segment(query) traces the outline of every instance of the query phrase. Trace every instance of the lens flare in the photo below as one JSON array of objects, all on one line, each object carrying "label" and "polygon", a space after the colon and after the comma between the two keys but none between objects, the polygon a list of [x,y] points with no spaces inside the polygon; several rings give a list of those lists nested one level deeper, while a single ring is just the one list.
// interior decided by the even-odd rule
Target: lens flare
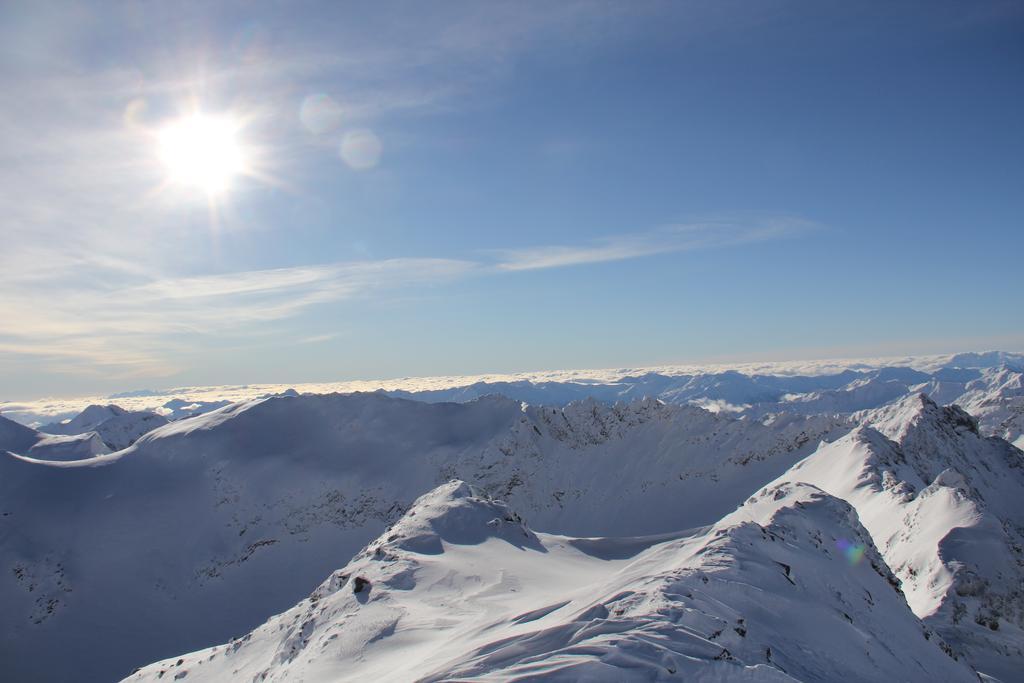
[{"label": "lens flare", "polygon": [[841,538],[836,541],[836,546],[838,550],[843,553],[850,565],[857,565],[863,558],[866,548],[863,544],[855,544],[847,539]]},{"label": "lens flare", "polygon": [[382,151],[382,143],[375,133],[368,129],[359,129],[347,133],[342,140],[339,152],[342,159],[349,167],[355,170],[363,170],[373,168],[379,163]]}]

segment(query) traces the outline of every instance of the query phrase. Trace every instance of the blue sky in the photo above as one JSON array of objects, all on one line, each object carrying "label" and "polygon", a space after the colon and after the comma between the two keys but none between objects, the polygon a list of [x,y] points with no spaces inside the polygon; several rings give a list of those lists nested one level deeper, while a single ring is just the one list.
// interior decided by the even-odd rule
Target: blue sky
[{"label": "blue sky", "polygon": [[[334,3],[139,3],[82,4],[9,3],[0,12],[0,399],[198,384],[316,381],[724,360],[757,360],[1024,348],[1021,312],[1024,199],[1024,5],[1013,2]],[[218,195],[170,182],[158,151],[160,132],[194,110],[235,122],[248,166]]]}]

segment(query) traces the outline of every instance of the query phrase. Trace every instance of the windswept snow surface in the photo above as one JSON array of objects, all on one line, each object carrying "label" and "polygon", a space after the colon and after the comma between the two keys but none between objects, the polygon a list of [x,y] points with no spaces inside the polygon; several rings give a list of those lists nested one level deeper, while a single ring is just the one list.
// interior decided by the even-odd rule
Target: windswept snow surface
[{"label": "windswept snow surface", "polygon": [[[125,680],[133,682],[183,678],[193,681],[521,681],[542,679],[557,681],[803,681],[978,680],[973,671],[948,653],[948,647],[909,610],[900,589],[849,505],[806,484],[785,484],[765,489],[712,527],[663,539],[577,539],[534,532],[506,505],[486,499],[463,482],[450,482],[420,498],[400,521],[297,605],[248,634],[224,644],[152,664]],[[835,545],[846,541],[864,547],[863,561],[853,566]]]}]

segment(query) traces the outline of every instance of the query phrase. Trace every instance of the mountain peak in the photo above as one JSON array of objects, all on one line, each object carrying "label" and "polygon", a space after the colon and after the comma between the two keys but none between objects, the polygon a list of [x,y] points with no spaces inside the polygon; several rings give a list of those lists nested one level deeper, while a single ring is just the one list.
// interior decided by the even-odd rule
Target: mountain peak
[{"label": "mountain peak", "polygon": [[1000,351],[987,351],[985,352],[967,352],[954,355],[944,364],[948,367],[977,368],[987,368],[1007,364],[1018,365],[1024,358],[1023,354]]},{"label": "mountain peak", "polygon": [[0,415],[0,451],[9,451],[20,452],[29,448],[38,440],[39,435],[35,430]]},{"label": "mountain peak", "polygon": [[857,416],[863,424],[871,425],[887,437],[902,445],[912,434],[924,431],[943,434],[954,439],[961,435],[970,434],[976,437],[980,436],[977,420],[957,405],[940,406],[924,393],[914,393],[892,403],[877,409],[864,411]]},{"label": "mountain peak", "polygon": [[460,480],[452,480],[423,495],[415,501],[403,517],[382,536],[383,541],[372,545],[364,552],[379,553],[383,545],[421,554],[439,554],[444,552],[445,545],[475,545],[492,538],[499,538],[519,547],[540,547],[536,535],[529,529],[520,516],[502,502],[490,499],[477,489]]}]

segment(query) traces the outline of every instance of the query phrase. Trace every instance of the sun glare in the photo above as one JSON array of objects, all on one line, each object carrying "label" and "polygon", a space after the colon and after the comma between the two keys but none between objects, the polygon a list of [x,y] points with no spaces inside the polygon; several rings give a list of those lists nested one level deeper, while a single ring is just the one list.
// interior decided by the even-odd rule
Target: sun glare
[{"label": "sun glare", "polygon": [[238,138],[239,124],[227,117],[216,117],[194,114],[163,127],[158,136],[159,157],[166,168],[172,182],[202,190],[211,195],[222,193],[228,188],[232,179],[245,171],[245,158]]}]

